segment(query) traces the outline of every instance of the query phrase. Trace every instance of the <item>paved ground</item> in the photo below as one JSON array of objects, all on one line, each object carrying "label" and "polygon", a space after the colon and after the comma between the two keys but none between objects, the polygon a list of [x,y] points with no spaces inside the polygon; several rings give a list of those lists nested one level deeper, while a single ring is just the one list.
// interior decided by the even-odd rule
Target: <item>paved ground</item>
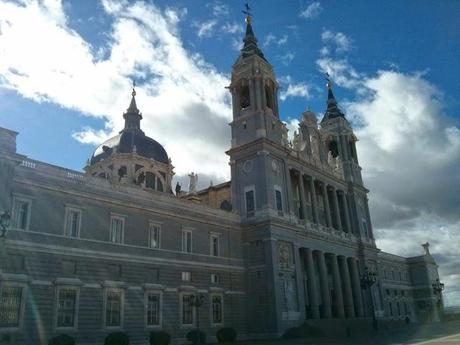
[{"label": "paved ground", "polygon": [[460,321],[456,321],[446,323],[421,326],[414,326],[409,328],[394,330],[379,334],[360,337],[348,338],[338,340],[336,339],[317,338],[295,339],[286,339],[246,342],[241,342],[241,345],[460,345]]},{"label": "paved ground", "polygon": [[424,341],[413,343],[408,343],[411,345],[456,345],[460,344],[460,333],[458,333],[453,335],[442,337],[436,339]]}]

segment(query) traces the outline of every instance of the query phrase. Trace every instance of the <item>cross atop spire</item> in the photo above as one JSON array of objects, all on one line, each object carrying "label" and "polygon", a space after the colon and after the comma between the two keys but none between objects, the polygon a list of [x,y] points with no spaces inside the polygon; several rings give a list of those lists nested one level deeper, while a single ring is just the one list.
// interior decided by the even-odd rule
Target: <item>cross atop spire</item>
[{"label": "cross atop spire", "polygon": [[125,120],[125,125],[124,130],[132,129],[136,129],[140,130],[140,120],[142,119],[142,115],[137,107],[136,100],[135,101],[136,92],[135,88],[136,84],[134,80],[132,82],[132,94],[131,92],[132,97],[129,106],[127,110],[123,115],[123,116]]}]

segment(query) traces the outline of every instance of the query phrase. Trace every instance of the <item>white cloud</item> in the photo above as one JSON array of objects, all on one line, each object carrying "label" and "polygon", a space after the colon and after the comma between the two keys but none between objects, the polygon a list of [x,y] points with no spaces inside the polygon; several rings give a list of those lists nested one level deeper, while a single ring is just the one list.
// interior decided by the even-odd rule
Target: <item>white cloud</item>
[{"label": "white cloud", "polygon": [[283,55],[277,56],[277,59],[279,59],[283,65],[287,66],[292,62],[295,57],[295,54],[292,52],[287,52]]},{"label": "white cloud", "polygon": [[177,26],[181,14],[170,9],[162,11],[154,5],[141,2],[123,3],[106,0],[102,3],[108,14],[112,16],[113,22],[109,35],[111,39],[106,59],[97,59],[90,44],[66,25],[64,8],[32,0],[21,5],[12,2],[0,3],[0,24],[2,31],[0,38],[0,80],[3,87],[15,90],[24,97],[39,101],[53,102],[63,107],[78,110],[89,116],[105,118],[108,130],[104,132],[85,128],[73,136],[84,142],[96,142],[118,132],[123,126],[122,114],[129,104],[131,76],[153,76],[137,88],[137,103],[143,114],[142,129],[149,135],[164,145],[175,166],[176,174],[183,175],[193,170],[214,177],[215,183],[229,177],[228,160],[224,152],[229,146],[230,138],[228,123],[231,117],[230,96],[225,87],[229,82],[228,77],[220,73],[199,55],[188,53],[183,47]]},{"label": "white cloud", "polygon": [[370,204],[372,217],[378,244],[382,249],[406,256],[420,254],[420,244],[429,241],[432,245],[432,252],[440,265],[441,279],[446,282],[446,300],[452,303],[460,300],[458,265],[460,261],[458,232],[460,228],[460,195],[456,191],[460,190],[460,134],[459,123],[444,114],[443,97],[439,89],[425,79],[422,73],[407,74],[386,70],[371,76],[362,75],[362,82],[357,86],[359,100],[345,104],[347,117],[355,123],[355,132],[358,138],[358,153],[366,186],[370,189]]},{"label": "white cloud", "polygon": [[284,102],[287,98],[294,97],[301,97],[307,99],[310,97],[310,86],[303,82],[295,82],[292,77],[288,75],[289,76],[281,76],[278,80],[282,86],[280,93],[280,100]]},{"label": "white cloud", "polygon": [[211,3],[206,5],[206,7],[211,8],[213,16],[218,17],[224,16],[228,16],[230,12],[228,5],[220,1],[215,1]]},{"label": "white cloud", "polygon": [[243,26],[241,24],[237,23],[230,23],[226,22],[221,28],[221,29],[224,33],[231,34],[243,34],[244,32]]},{"label": "white cloud", "polygon": [[318,59],[316,63],[322,73],[328,73],[332,79],[334,83],[340,86],[347,88],[357,88],[361,84],[363,76],[349,63],[347,59],[334,59],[330,57],[326,56]]},{"label": "white cloud", "polygon": [[269,33],[265,38],[263,44],[264,47],[267,47],[272,44],[275,44],[279,46],[284,45],[286,44],[288,40],[288,36],[286,35],[284,35],[279,38],[272,33]]},{"label": "white cloud", "polygon": [[196,22],[192,25],[198,29],[197,33],[198,37],[202,38],[206,38],[211,37],[214,32],[214,29],[217,24],[217,20],[213,19],[210,20],[202,22]]},{"label": "white cloud", "polygon": [[335,32],[328,30],[324,30],[322,33],[321,38],[324,44],[325,43],[331,43],[335,44],[336,48],[336,52],[345,52],[349,51],[352,47],[352,40],[342,32]]},{"label": "white cloud", "polygon": [[313,19],[318,17],[319,15],[323,10],[322,6],[321,6],[320,2],[313,2],[305,9],[301,11],[301,12],[299,15],[300,17],[308,19]]}]

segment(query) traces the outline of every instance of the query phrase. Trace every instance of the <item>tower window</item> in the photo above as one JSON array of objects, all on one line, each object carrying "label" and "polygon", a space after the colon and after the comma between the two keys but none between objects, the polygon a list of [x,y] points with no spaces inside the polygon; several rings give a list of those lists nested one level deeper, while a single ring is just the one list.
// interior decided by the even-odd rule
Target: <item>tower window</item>
[{"label": "tower window", "polygon": [[245,109],[249,107],[250,105],[250,96],[249,87],[248,85],[244,85],[241,87],[240,96],[240,105],[241,109]]},{"label": "tower window", "polygon": [[334,158],[335,158],[339,155],[338,146],[337,142],[334,140],[330,142],[329,143],[328,148]]},{"label": "tower window", "polygon": [[127,167],[125,166],[121,166],[118,171],[118,174],[119,178],[122,178],[127,176]]},{"label": "tower window", "polygon": [[145,180],[145,184],[147,188],[154,189],[156,188],[156,178],[155,174],[151,173],[152,172],[147,172],[145,176],[146,176]]},{"label": "tower window", "polygon": [[271,88],[268,86],[266,86],[265,89],[266,102],[266,106],[271,109],[273,109],[273,96]]},{"label": "tower window", "polygon": [[249,190],[248,189],[245,193],[246,209],[246,213],[248,214],[252,214],[255,210],[255,193],[253,189]]}]

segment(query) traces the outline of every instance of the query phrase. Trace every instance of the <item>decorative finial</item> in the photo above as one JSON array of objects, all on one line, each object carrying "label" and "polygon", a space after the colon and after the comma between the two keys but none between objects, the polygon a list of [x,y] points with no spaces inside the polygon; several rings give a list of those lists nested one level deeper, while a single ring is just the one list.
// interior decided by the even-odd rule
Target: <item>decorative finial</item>
[{"label": "decorative finial", "polygon": [[136,92],[135,90],[136,84],[135,80],[132,80],[132,95],[133,97],[136,96]]},{"label": "decorative finial", "polygon": [[245,20],[247,24],[251,24],[252,18],[251,8],[250,7],[248,1],[246,1],[245,5],[245,9],[241,11],[246,15],[246,16]]},{"label": "decorative finial", "polygon": [[328,89],[332,89],[332,81],[330,77],[329,73],[326,72],[325,74],[325,78],[327,82],[327,84],[326,84]]}]

